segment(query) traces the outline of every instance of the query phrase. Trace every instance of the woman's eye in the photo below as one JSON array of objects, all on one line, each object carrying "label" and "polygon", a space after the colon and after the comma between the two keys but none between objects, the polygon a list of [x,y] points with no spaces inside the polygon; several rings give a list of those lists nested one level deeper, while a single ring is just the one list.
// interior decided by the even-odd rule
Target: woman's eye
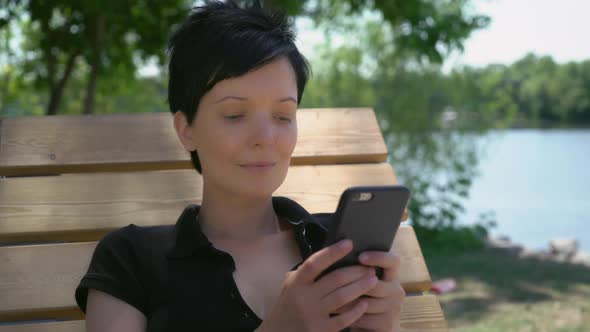
[{"label": "woman's eye", "polygon": [[[228,115],[223,117],[226,119],[232,121],[234,121],[244,117],[244,115]],[[290,123],[292,122],[291,118],[282,116],[277,116],[278,119],[283,122]]]}]

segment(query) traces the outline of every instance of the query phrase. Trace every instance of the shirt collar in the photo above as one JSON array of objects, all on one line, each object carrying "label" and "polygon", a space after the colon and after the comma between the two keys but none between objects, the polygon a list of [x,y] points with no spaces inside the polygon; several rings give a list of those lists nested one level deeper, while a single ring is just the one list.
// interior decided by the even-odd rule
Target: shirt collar
[{"label": "shirt collar", "polygon": [[[198,219],[200,205],[192,204],[186,207],[178,219],[175,226],[175,242],[172,248],[167,255],[169,258],[178,258],[190,256],[197,250],[210,247],[211,243],[202,231]],[[285,219],[293,226],[295,230],[306,242],[310,242],[311,251],[315,251],[323,238],[326,229],[306,210],[301,205],[289,198],[280,196],[273,196],[272,199],[273,208],[277,214]],[[308,254],[303,255],[308,257]]]}]

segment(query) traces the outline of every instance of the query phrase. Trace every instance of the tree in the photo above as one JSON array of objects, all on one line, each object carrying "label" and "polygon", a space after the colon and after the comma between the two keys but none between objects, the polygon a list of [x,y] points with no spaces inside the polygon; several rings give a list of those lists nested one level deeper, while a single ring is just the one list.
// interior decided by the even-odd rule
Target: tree
[{"label": "tree", "polygon": [[352,16],[372,11],[378,13],[382,18],[382,24],[387,25],[391,32],[387,38],[389,43],[393,44],[398,54],[405,53],[414,56],[418,59],[440,63],[448,52],[454,49],[462,50],[464,42],[472,31],[486,27],[489,23],[489,17],[483,15],[469,14],[469,8],[470,0],[376,0],[372,1],[354,0],[326,0],[313,2],[307,12],[319,25],[330,26],[337,28],[354,29],[355,24],[348,18]]},{"label": "tree", "polygon": [[450,245],[440,239],[455,236],[454,245],[475,246],[480,244],[485,231],[481,226],[460,228],[456,223],[463,208],[462,201],[467,195],[477,168],[477,147],[473,138],[479,128],[467,123],[447,125],[440,120],[443,113],[449,109],[458,109],[462,101],[461,96],[449,87],[449,78],[442,74],[437,66],[421,65],[409,54],[400,55],[397,48],[392,45],[389,38],[393,33],[391,26],[383,23],[383,18],[375,17],[371,19],[350,20],[346,44],[338,46],[329,44],[323,45],[312,62],[316,70],[303,98],[303,107],[327,107],[366,106],[374,108],[390,154],[389,161],[394,165],[398,179],[412,190],[412,198],[409,204],[411,221],[420,239],[441,246],[439,250]]},{"label": "tree", "polygon": [[76,68],[85,69],[87,73],[86,88],[83,107],[83,114],[92,114],[98,80],[115,74],[122,75],[121,80],[132,79],[137,68],[137,63],[155,57],[163,64],[165,58],[164,47],[172,26],[186,15],[189,5],[185,0],[156,1],[144,0],[111,1],[106,4],[95,1],[62,1],[56,0],[34,1],[0,0],[0,8],[6,8],[5,17],[0,23],[0,28],[8,26],[10,21],[19,21],[23,26],[27,39],[26,52],[34,54],[33,58],[28,60],[27,71],[34,73],[37,86],[50,92],[46,115],[56,114],[66,85]]},{"label": "tree", "polygon": [[590,61],[575,63],[558,64],[551,57],[529,54],[510,65],[489,65],[484,68],[464,68],[453,72],[448,86],[454,87],[455,102],[461,109],[466,109],[493,128],[589,125],[590,121]]},{"label": "tree", "polygon": [[[187,0],[153,1],[149,0],[73,1],[47,0],[0,0],[0,23],[0,29],[15,21],[22,25],[26,35],[25,53],[35,55],[28,59],[23,71],[34,73],[37,88],[47,91],[49,95],[46,114],[57,114],[66,85],[75,72],[83,71],[86,79],[83,113],[92,113],[98,82],[117,74],[120,81],[134,80],[138,62],[144,62],[155,57],[163,66],[165,44],[172,27],[186,15],[191,3]],[[462,47],[463,42],[472,30],[484,27],[488,21],[488,17],[466,14],[468,0],[379,0],[371,1],[349,0],[263,0],[264,6],[285,9],[290,15],[311,17],[319,25],[332,25],[346,30],[346,19],[368,12],[380,13],[393,32],[388,41],[395,45],[397,52],[411,54],[418,58],[441,62],[446,51]],[[243,4],[259,0],[235,0]]]}]

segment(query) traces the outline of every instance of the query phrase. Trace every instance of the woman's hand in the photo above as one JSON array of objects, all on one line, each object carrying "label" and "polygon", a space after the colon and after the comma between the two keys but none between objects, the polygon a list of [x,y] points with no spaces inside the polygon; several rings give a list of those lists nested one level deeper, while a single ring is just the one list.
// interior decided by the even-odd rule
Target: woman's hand
[{"label": "woman's hand", "polygon": [[355,330],[364,330],[390,332],[400,332],[400,314],[403,301],[405,296],[405,292],[400,283],[399,276],[400,256],[392,252],[384,252],[372,251],[362,253],[359,257],[360,263],[366,266],[384,268],[383,279],[379,281],[375,287],[365,294],[369,297],[359,299],[363,301],[368,301],[368,308],[365,313],[361,318],[350,326]]},{"label": "woman's hand", "polygon": [[[336,332],[348,327],[366,313],[369,303],[372,299],[358,299],[364,294],[370,294],[373,289],[379,290],[379,294],[384,291],[383,287],[376,287],[378,280],[375,275],[374,268],[360,265],[343,268],[333,271],[316,281],[321,272],[346,255],[352,250],[352,241],[344,240],[323,249],[310,256],[296,271],[289,272],[283,284],[281,292],[273,307],[258,329],[257,332],[290,331],[309,331]],[[337,309],[344,307],[338,315],[333,315]]]},{"label": "woman's hand", "polygon": [[366,293],[366,297],[360,298],[353,302],[337,310],[338,313],[347,310],[361,300],[368,301],[368,308],[365,314],[361,318],[351,325],[354,331],[379,331],[396,332],[400,331],[400,314],[405,292],[402,287],[399,280],[398,274],[400,263],[400,259],[398,255],[392,252],[365,252],[359,256],[360,263],[366,266],[383,268],[384,272],[383,277],[372,290]]}]

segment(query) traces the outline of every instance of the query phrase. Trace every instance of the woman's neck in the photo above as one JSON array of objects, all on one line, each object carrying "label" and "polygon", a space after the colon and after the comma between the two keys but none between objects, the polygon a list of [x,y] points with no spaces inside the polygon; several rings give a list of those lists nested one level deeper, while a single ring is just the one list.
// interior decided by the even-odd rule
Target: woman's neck
[{"label": "woman's neck", "polygon": [[220,194],[204,191],[203,198],[199,214],[199,221],[201,228],[205,235],[211,238],[222,238],[240,240],[250,240],[258,237],[262,235],[274,234],[280,232],[278,219],[275,213],[272,203],[272,196],[262,197],[242,197],[234,195]]}]

